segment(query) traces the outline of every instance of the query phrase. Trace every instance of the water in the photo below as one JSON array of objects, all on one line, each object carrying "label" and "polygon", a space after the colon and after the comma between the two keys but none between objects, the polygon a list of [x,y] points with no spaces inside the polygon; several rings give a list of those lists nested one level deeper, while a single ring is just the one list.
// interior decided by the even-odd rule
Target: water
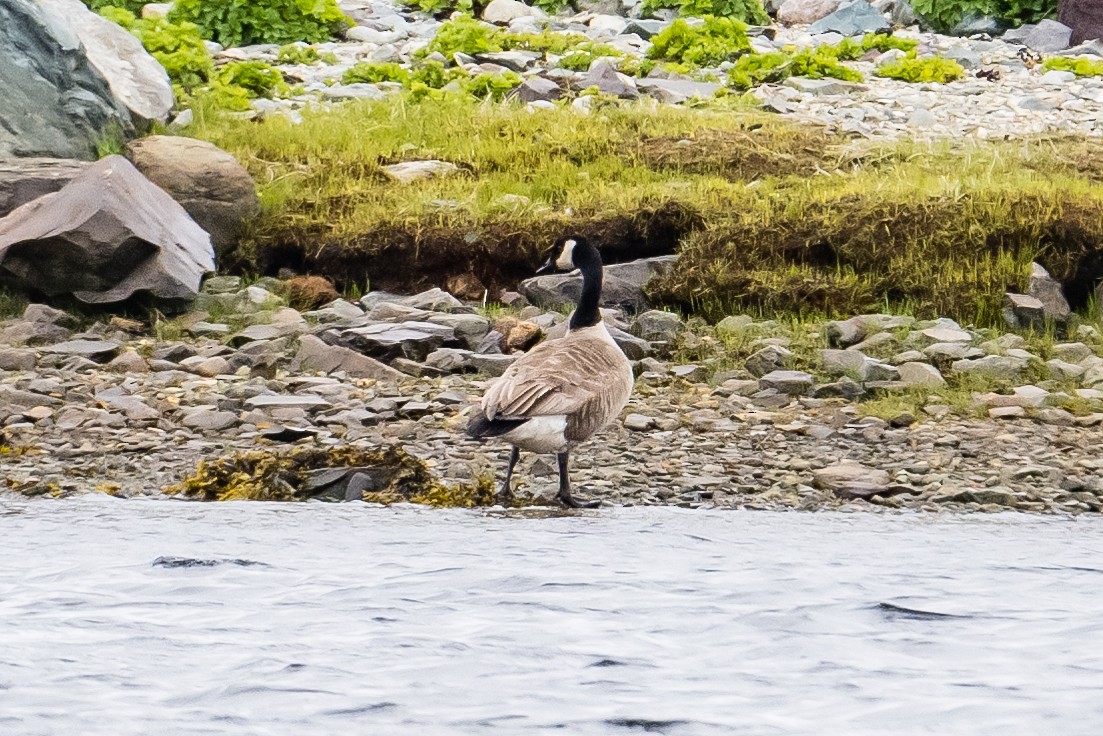
[{"label": "water", "polygon": [[346,505],[202,504],[95,497],[63,501],[0,501],[0,735],[194,735],[199,734],[702,734],[1098,734],[1103,725],[1103,520],[1071,520],[1017,515],[954,517],[617,510],[572,517],[504,518],[480,514]]}]

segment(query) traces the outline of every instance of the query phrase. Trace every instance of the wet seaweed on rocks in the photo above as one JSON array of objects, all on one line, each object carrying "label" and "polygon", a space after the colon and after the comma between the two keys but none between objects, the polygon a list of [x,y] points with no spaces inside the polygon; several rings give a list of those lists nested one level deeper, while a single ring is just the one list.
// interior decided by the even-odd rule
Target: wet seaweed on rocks
[{"label": "wet seaweed on rocks", "polygon": [[288,451],[272,451],[264,450],[240,452],[201,462],[195,472],[180,483],[164,489],[166,493],[182,495],[206,501],[255,500],[275,501],[336,500],[361,500],[384,504],[408,502],[440,507],[469,507],[494,505],[495,501],[493,483],[483,477],[470,484],[447,485],[436,479],[425,463],[402,448],[392,445],[381,447],[294,448]]}]

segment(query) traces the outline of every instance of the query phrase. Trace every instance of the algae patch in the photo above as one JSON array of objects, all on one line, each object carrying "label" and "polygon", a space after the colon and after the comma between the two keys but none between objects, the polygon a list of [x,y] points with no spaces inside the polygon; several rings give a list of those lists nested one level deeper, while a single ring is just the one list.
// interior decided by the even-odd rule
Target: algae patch
[{"label": "algae patch", "polygon": [[493,484],[483,477],[472,484],[449,485],[438,480],[423,461],[394,445],[372,448],[345,447],[331,448],[297,448],[287,451],[256,451],[240,452],[201,462],[194,473],[178,484],[164,488],[166,493],[210,501],[244,500],[301,501],[313,499],[334,500],[361,500],[380,503],[410,502],[436,506],[469,507],[494,505]]}]

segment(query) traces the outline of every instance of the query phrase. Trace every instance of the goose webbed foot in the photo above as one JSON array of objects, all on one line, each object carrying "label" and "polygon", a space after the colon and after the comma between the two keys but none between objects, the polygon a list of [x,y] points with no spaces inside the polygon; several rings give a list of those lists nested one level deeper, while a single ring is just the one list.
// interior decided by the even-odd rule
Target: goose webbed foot
[{"label": "goose webbed foot", "polygon": [[511,486],[511,479],[514,467],[519,460],[520,452],[518,448],[514,447],[512,449],[505,476],[496,497],[496,502],[501,505],[507,507],[511,505],[513,500],[513,494]]},{"label": "goose webbed foot", "polygon": [[573,496],[571,492],[569,477],[569,452],[562,452],[557,455],[560,477],[560,484],[557,499],[564,507],[573,509],[586,508],[598,508],[601,504],[601,500],[585,499],[579,499]]}]

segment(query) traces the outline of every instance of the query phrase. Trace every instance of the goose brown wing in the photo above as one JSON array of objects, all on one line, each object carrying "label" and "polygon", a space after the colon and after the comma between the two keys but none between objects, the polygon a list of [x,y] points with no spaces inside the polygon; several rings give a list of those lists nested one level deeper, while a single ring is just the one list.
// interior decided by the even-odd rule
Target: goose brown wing
[{"label": "goose brown wing", "polygon": [[619,364],[624,358],[618,347],[603,340],[563,338],[542,343],[518,360],[489,388],[482,402],[483,411],[488,418],[517,418],[577,413],[595,402],[610,385],[615,382],[621,371]]}]

